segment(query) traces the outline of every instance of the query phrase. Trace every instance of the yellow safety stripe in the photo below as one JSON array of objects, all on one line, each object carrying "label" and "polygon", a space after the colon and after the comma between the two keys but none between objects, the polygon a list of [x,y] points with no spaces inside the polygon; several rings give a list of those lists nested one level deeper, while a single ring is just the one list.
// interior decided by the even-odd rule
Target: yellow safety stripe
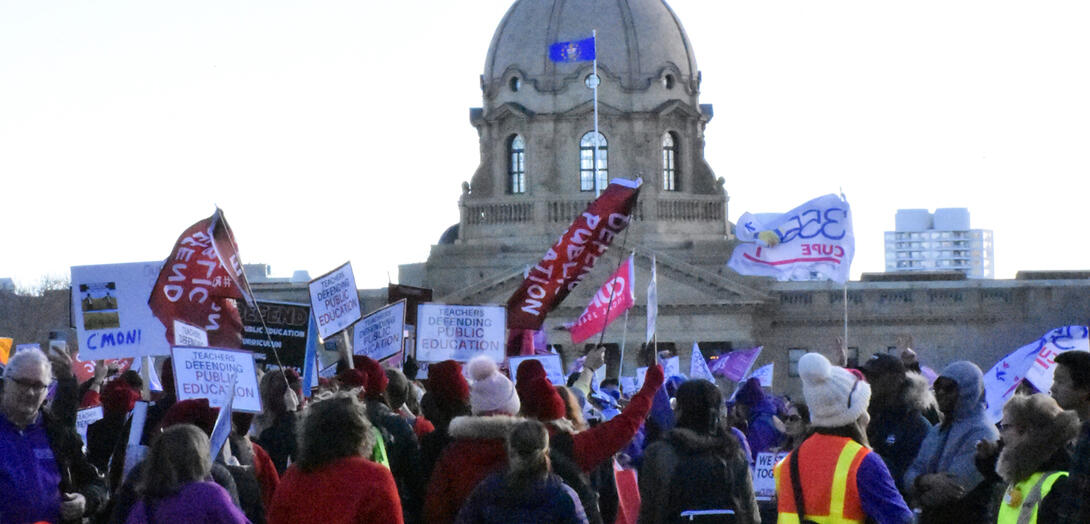
[{"label": "yellow safety stripe", "polygon": [[829,517],[834,521],[840,521],[844,519],[845,499],[849,474],[856,455],[864,449],[861,445],[854,441],[849,440],[843,448],[838,459],[833,478],[832,485],[832,490],[830,498],[830,510]]}]

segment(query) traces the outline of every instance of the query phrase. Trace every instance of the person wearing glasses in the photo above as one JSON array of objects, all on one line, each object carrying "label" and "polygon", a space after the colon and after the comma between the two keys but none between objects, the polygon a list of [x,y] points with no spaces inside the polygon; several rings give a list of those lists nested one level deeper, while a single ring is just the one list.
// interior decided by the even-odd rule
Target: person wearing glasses
[{"label": "person wearing glasses", "polygon": [[999,439],[999,432],[986,415],[983,374],[979,367],[969,361],[958,361],[947,366],[933,384],[934,394],[944,420],[929,430],[914,461],[905,474],[903,485],[922,512],[920,523],[951,523],[985,522],[992,493],[975,463],[977,443],[981,441],[993,443]]},{"label": "person wearing glasses", "polygon": [[834,366],[820,353],[808,353],[799,360],[798,368],[805,400],[810,412],[811,435],[776,466],[774,470],[778,511],[777,523],[796,523],[819,522],[829,524],[875,522],[882,524],[906,524],[914,521],[914,517],[897,488],[884,461],[870,449],[866,434],[869,417],[867,410],[871,396],[871,386],[855,374],[839,366]]},{"label": "person wearing glasses", "polygon": [[[0,494],[0,522],[79,522],[83,517],[94,514],[106,497],[105,482],[83,454],[81,439],[73,426],[43,407],[52,378],[52,364],[39,349],[29,349],[14,354],[4,370],[0,396]],[[64,380],[74,381],[75,377],[63,376]]]}]

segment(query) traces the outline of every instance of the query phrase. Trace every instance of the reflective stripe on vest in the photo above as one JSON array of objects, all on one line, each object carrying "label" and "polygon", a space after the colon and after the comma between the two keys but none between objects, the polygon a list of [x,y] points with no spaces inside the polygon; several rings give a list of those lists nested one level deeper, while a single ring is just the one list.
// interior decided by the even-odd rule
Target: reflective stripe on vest
[{"label": "reflective stripe on vest", "polygon": [[1067,472],[1049,472],[1046,476],[1045,472],[1037,472],[1021,482],[1009,487],[1005,493],[998,512],[997,524],[1036,524],[1039,504],[1048,493],[1053,485],[1059,478],[1068,476]]},{"label": "reflective stripe on vest", "polygon": [[[807,507],[806,519],[821,524],[863,523],[863,518],[856,519],[844,516],[848,507],[860,508],[856,512],[862,514],[857,492],[849,501],[848,486],[862,459],[870,450],[850,439],[817,434],[810,438],[820,437],[819,440],[836,439],[832,442],[813,442],[814,446],[807,447],[806,453],[836,454],[837,458],[833,469],[831,485],[825,486],[806,481],[807,476],[827,476],[805,465],[810,462],[808,454],[803,456],[803,464],[800,464],[800,472],[804,485],[804,494],[816,489],[829,489],[829,513],[825,515],[814,513],[825,509]],[[795,509],[794,494],[790,484],[790,461],[796,457],[794,452],[775,466],[775,478],[778,503],[778,524],[800,524],[799,517]]]}]

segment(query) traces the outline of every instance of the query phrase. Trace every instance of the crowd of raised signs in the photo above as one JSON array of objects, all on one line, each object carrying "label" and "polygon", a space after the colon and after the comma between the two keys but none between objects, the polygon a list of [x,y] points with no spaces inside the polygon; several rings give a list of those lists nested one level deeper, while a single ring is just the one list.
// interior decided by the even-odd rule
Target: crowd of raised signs
[{"label": "crowd of raised signs", "polygon": [[[361,355],[341,362],[334,378],[324,380],[307,396],[295,371],[265,371],[259,378],[260,413],[232,412],[228,424],[217,425],[218,409],[202,398],[176,401],[171,359],[161,362],[162,391],[149,395],[139,372],[112,374],[101,364],[91,379],[79,384],[66,354],[31,349],[14,354],[4,368],[0,423],[0,523],[73,522],[114,523],[191,522],[316,523],[579,522],[604,523],[732,522],[1011,522],[1090,522],[1090,352],[1070,351],[1057,356],[1051,392],[1020,391],[1006,402],[999,425],[987,417],[982,370],[970,361],[951,362],[931,382],[921,374],[911,350],[898,357],[880,353],[855,370],[838,366],[814,352],[798,361],[803,398],[779,397],[754,378],[738,384],[664,375],[661,366],[651,363],[638,390],[621,392],[616,381],[593,376],[603,363],[603,349],[592,350],[562,386],[551,383],[540,360],[526,359],[508,371],[486,357],[430,363],[424,380],[417,380],[415,361],[395,370]],[[103,417],[89,425],[84,443],[75,429],[78,411],[100,405]]]}]

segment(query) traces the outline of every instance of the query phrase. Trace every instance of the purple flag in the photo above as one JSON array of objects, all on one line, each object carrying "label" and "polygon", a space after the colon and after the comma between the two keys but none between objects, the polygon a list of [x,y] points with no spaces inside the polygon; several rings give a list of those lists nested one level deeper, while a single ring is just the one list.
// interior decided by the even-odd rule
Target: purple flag
[{"label": "purple flag", "polygon": [[715,360],[708,365],[713,374],[719,375],[736,382],[741,381],[759,356],[763,346],[759,346],[754,348],[734,351],[721,355]]}]

